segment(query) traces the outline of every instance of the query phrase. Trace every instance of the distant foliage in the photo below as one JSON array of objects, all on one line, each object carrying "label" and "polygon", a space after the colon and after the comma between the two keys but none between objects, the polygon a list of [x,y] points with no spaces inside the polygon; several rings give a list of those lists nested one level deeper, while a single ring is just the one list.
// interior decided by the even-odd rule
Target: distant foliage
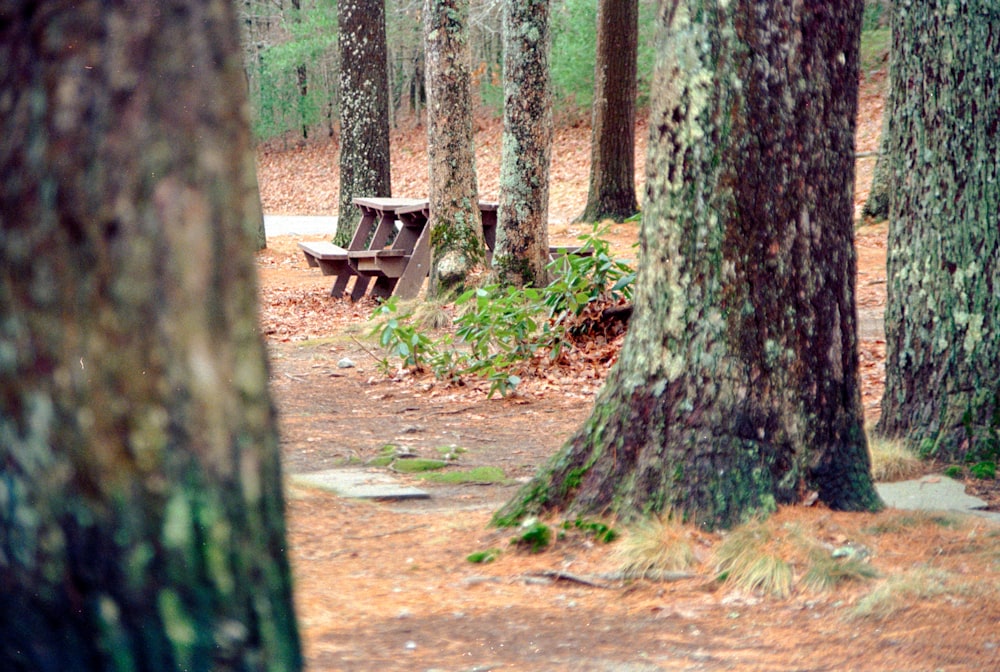
[{"label": "distant foliage", "polygon": [[[305,128],[308,138],[336,135],[339,110],[336,3],[313,0],[300,0],[299,5],[251,0],[238,3],[243,27],[244,59],[253,113],[253,126],[258,139],[301,139]],[[554,0],[552,6],[553,46],[551,64],[554,99],[558,111],[573,115],[588,115],[592,100],[596,31],[596,2],[592,0]],[[424,86],[424,55],[420,17],[421,3],[410,0],[386,0],[390,95],[393,123],[424,113],[426,98]],[[490,0],[471,0],[470,31],[474,85],[480,105],[495,115],[502,113],[502,63],[500,3]],[[640,105],[646,100],[653,67],[653,35],[656,1],[640,0],[640,23],[638,76]]]}]

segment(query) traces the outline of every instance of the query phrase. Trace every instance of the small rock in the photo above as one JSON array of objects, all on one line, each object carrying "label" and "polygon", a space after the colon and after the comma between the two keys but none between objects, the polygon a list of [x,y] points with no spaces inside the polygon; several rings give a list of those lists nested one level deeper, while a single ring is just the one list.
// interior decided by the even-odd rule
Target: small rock
[{"label": "small rock", "polygon": [[416,642],[411,640],[412,641],[407,641],[405,644],[405,648],[408,650],[414,650],[418,647],[417,646]]},{"label": "small rock", "polygon": [[354,368],[356,365],[354,361],[349,358],[345,357],[337,361],[337,367],[343,369],[350,368]]}]

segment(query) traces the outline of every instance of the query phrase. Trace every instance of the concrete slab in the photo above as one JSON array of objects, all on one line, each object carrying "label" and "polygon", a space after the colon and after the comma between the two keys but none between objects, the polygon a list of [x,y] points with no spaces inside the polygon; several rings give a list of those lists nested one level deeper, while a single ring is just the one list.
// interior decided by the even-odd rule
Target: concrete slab
[{"label": "concrete slab", "polygon": [[942,510],[974,513],[986,507],[986,502],[976,497],[966,494],[962,483],[942,475],[930,475],[919,479],[892,483],[880,483],[875,486],[887,506],[902,509]]},{"label": "concrete slab", "polygon": [[290,480],[293,484],[327,490],[347,498],[387,500],[426,499],[430,497],[429,493],[414,487],[404,485],[385,471],[353,468],[343,468],[292,475]]},{"label": "concrete slab", "polygon": [[318,235],[331,236],[335,234],[337,226],[337,216],[297,216],[275,215],[264,215],[265,235],[269,237],[284,235]]}]

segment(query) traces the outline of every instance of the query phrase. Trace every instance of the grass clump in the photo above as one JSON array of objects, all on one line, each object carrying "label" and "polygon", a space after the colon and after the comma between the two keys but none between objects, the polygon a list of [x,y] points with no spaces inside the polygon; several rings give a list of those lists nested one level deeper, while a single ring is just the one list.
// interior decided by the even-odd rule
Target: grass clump
[{"label": "grass clump", "polygon": [[929,567],[920,567],[889,578],[868,595],[861,599],[852,611],[851,616],[857,618],[885,618],[905,608],[914,601],[930,599],[942,595],[966,591],[968,586],[956,585],[951,574],[943,570]]},{"label": "grass clump", "polygon": [[619,563],[622,574],[628,578],[656,578],[670,573],[687,571],[698,564],[690,529],[673,516],[667,515],[643,521],[631,528],[616,549],[615,556]]},{"label": "grass clump", "polygon": [[788,597],[792,593],[794,576],[791,564],[784,559],[790,549],[787,540],[775,534],[774,530],[764,522],[757,521],[741,527],[731,532],[715,551],[716,570],[721,579],[743,590],[751,592],[758,591],[778,597]]},{"label": "grass clump", "polygon": [[837,547],[822,543],[806,534],[798,524],[781,524],[770,520],[752,522],[730,532],[715,550],[715,564],[720,579],[744,591],[759,592],[781,598],[789,597],[798,587],[815,592],[832,590],[844,582],[866,580],[878,576],[877,571],[867,561],[870,551],[864,546],[847,543]]},{"label": "grass clump", "polygon": [[904,480],[918,476],[923,472],[923,465],[918,456],[908,449],[902,440],[877,437],[870,437],[869,442],[869,449],[871,458],[873,479],[878,482],[891,482]]},{"label": "grass clump", "polygon": [[505,473],[500,467],[490,466],[483,466],[467,470],[423,473],[418,475],[422,479],[437,483],[450,484],[483,484],[504,483],[508,480]]}]

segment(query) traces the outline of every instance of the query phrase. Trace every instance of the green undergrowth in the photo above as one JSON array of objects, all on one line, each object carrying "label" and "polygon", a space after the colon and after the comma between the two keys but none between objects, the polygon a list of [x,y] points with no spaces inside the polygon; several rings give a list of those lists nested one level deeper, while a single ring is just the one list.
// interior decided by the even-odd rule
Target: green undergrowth
[{"label": "green undergrowth", "polygon": [[[379,321],[372,331],[384,353],[379,367],[388,374],[395,366],[432,372],[439,380],[456,381],[465,376],[477,376],[490,382],[489,396],[496,394],[506,395],[516,389],[521,380],[519,372],[528,361],[539,355],[557,359],[563,349],[571,347],[572,337],[588,327],[578,319],[590,305],[598,303],[616,304],[631,299],[631,289],[635,274],[627,265],[610,257],[610,244],[602,238],[608,228],[596,224],[591,232],[580,237],[582,247],[592,250],[593,254],[561,256],[549,264],[549,270],[556,279],[544,288],[518,288],[490,285],[466,291],[455,299],[455,315],[448,331],[440,335],[429,334],[425,317],[416,311],[402,312],[397,301],[389,299],[375,310],[372,319]],[[441,311],[435,311],[433,325],[441,325]]]}]

